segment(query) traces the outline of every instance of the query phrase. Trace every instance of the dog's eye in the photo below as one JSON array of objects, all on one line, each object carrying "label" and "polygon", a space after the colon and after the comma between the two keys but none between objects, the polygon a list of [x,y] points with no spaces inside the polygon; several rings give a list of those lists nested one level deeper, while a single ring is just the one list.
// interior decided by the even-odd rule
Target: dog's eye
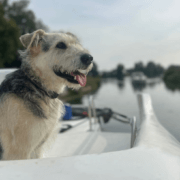
[{"label": "dog's eye", "polygon": [[56,48],[62,49],[66,49],[67,47],[65,43],[63,42],[59,42],[56,46]]}]

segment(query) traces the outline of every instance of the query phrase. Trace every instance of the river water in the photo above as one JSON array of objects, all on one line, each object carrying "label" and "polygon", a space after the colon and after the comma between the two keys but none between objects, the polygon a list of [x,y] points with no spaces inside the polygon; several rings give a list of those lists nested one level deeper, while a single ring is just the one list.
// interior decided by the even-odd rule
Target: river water
[{"label": "river water", "polygon": [[[137,93],[141,92],[148,93],[151,95],[154,110],[158,119],[163,126],[173,135],[180,141],[180,91],[173,91],[167,88],[164,83],[161,79],[156,79],[149,82],[145,85],[137,86],[139,85],[132,84],[131,80],[128,76],[123,82],[115,79],[106,79],[102,80],[100,87],[94,94],[94,100],[96,107],[102,108],[107,107],[111,108],[112,110],[126,115],[129,117],[137,116],[138,126],[139,124],[139,112],[137,98]],[[115,132],[130,132],[130,124],[123,124],[117,121],[112,119],[109,123],[103,126],[104,131]],[[83,104],[88,105],[88,96],[84,96],[82,100]]]}]

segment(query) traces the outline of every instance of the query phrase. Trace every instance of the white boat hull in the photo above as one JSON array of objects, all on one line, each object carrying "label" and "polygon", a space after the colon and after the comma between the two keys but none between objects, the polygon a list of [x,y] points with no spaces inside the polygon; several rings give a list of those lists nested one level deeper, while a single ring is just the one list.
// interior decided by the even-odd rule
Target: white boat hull
[{"label": "white boat hull", "polygon": [[[158,121],[154,113],[152,106],[150,95],[140,94],[139,99],[140,111],[142,123],[133,148],[114,152],[107,152],[103,153],[103,144],[97,144],[99,148],[99,152],[93,151],[92,145],[90,150],[86,141],[80,141],[85,143],[84,144],[81,149],[74,154],[74,149],[73,151],[63,155],[64,156],[71,156],[69,157],[59,157],[40,159],[27,160],[9,161],[0,161],[0,179],[10,180],[8,179],[19,180],[41,180],[39,179],[47,180],[51,179],[52,180],[75,180],[73,179],[84,180],[102,180],[107,179],[116,180],[145,180],[180,180],[180,144]],[[78,134],[74,131],[75,134],[69,131],[69,136],[78,138]],[[57,154],[58,146],[57,144],[56,155],[59,156],[63,153]],[[121,140],[120,138],[116,140],[117,145]],[[95,134],[93,132],[86,132],[86,134]],[[75,149],[80,147],[77,142]],[[98,135],[98,131],[94,132]],[[78,139],[83,139],[83,136]],[[65,143],[67,140],[63,139]],[[67,152],[68,149],[64,148]]]}]

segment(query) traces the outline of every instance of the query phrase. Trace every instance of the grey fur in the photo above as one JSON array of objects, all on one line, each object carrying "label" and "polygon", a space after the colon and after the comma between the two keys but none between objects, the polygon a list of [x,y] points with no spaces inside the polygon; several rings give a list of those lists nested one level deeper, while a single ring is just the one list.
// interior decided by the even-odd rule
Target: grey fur
[{"label": "grey fur", "polygon": [[2,158],[3,152],[3,148],[1,144],[1,140],[0,143],[0,161]]},{"label": "grey fur", "polygon": [[[29,77],[26,75],[22,69],[21,69],[7,75],[5,80],[4,80],[0,86],[0,99],[2,104],[2,101],[5,97],[8,98],[7,96],[11,94],[15,94],[15,95],[23,100],[25,106],[36,116],[40,118],[47,118],[44,112],[39,103],[39,100],[41,100],[45,101],[46,91],[41,89],[42,86],[40,82],[30,79],[31,76]],[[26,69],[26,73],[28,73],[27,67]]]},{"label": "grey fur", "polygon": [[43,43],[42,45],[42,49],[45,53],[46,52],[50,49],[50,44],[48,43]]}]

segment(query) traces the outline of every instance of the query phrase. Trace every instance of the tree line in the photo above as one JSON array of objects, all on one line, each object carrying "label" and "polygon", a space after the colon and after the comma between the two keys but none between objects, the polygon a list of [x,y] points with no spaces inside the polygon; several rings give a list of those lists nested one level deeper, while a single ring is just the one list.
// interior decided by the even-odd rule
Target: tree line
[{"label": "tree line", "polygon": [[0,56],[0,68],[15,67],[20,67],[21,63],[20,58],[19,60],[18,50],[23,48],[19,40],[20,35],[27,33],[31,33],[37,29],[43,29],[46,31],[48,30],[48,26],[44,25],[42,21],[38,20],[37,19],[33,11],[28,9],[29,1],[26,0],[22,1],[15,1],[10,4],[8,0],[2,0],[0,3]]},{"label": "tree line", "polygon": [[[26,0],[22,1],[15,1],[10,4],[8,0],[1,0],[0,3],[0,68],[20,67],[21,63],[19,56],[17,51],[23,48],[19,40],[20,35],[27,33],[30,33],[38,29],[42,29],[48,32],[48,27],[41,21],[37,19],[33,11],[28,9],[29,1]],[[135,63],[134,67],[130,69],[125,69],[124,65],[118,64],[114,69],[109,71],[99,72],[97,64],[95,62],[92,70],[88,75],[95,77],[100,76],[104,78],[116,78],[122,80],[126,75],[130,75],[134,72],[143,72],[147,77],[151,78],[161,76],[164,74],[164,80],[168,85],[172,87],[172,84],[176,84],[180,87],[180,66],[171,66],[165,70],[161,65],[157,64],[151,61],[145,65],[141,62]]]},{"label": "tree line", "polygon": [[163,80],[164,80],[166,87],[174,91],[174,90],[179,89],[180,91],[180,66],[178,65],[172,65],[168,67],[164,74]]},{"label": "tree line", "polygon": [[145,65],[141,62],[139,62],[135,63],[134,68],[127,70],[127,72],[131,74],[133,72],[142,72],[149,78],[153,78],[161,76],[164,72],[165,69],[159,64],[154,63],[156,62],[151,61],[146,64],[148,65]]},{"label": "tree line", "polygon": [[123,65],[122,64],[118,64],[116,68],[110,71],[106,71],[102,72],[102,78],[116,78],[120,80],[124,80],[123,79],[125,75],[125,69]]},{"label": "tree line", "polygon": [[134,72],[140,72],[144,73],[147,77],[152,78],[158,77],[162,75],[163,74],[165,69],[159,64],[157,64],[152,61],[151,61],[146,64],[148,65],[144,65],[142,62],[139,62],[135,63],[134,67],[130,69],[125,69],[123,65],[122,64],[118,64],[116,68],[112,70],[107,72],[107,71],[102,73],[102,77],[105,78],[116,78],[120,80],[124,80],[123,79],[126,75],[130,75]]}]

